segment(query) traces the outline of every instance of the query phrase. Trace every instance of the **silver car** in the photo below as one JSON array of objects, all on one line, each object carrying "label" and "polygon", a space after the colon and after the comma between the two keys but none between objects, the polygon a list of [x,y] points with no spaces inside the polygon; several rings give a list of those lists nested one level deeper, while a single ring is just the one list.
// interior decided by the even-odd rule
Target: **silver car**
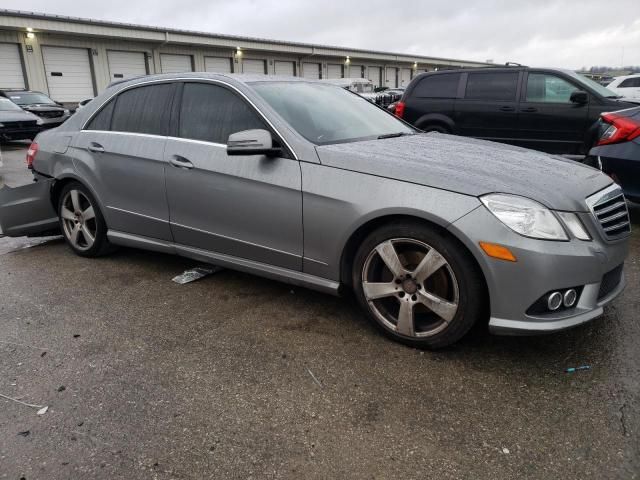
[{"label": "silver car", "polygon": [[195,73],[151,76],[124,82],[110,88],[57,129],[39,134],[27,158],[37,182],[24,187],[0,190],[0,225],[6,235],[38,234],[60,228],[73,252],[89,258],[105,254],[118,245],[171,253],[334,294],[352,290],[373,323],[392,338],[414,346],[436,348],[458,341],[477,322],[487,322],[491,331],[504,334],[539,333],[565,329],[598,317],[624,286],[623,263],[627,254],[630,225],[625,200],[619,187],[600,171],[569,161],[520,148],[440,134],[423,134],[367,101],[336,86],[304,79]]}]

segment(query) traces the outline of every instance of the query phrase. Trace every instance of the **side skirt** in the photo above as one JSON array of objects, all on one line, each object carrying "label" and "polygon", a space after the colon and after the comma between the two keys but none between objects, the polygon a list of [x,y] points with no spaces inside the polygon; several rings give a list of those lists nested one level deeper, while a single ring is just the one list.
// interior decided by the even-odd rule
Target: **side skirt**
[{"label": "side skirt", "polygon": [[117,245],[148,250],[177,255],[225,267],[230,269],[252,274],[298,286],[308,288],[333,295],[339,295],[339,282],[334,281],[300,272],[249,260],[164,241],[117,231],[109,230],[107,234],[109,241]]}]

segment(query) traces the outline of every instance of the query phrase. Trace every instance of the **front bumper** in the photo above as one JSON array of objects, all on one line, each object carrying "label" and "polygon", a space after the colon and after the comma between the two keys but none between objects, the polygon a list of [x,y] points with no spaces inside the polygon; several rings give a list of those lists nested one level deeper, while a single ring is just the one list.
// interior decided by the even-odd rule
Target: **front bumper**
[{"label": "front bumper", "polygon": [[[604,276],[623,264],[628,252],[628,237],[614,241],[608,241],[603,238],[590,213],[582,213],[578,215],[594,240],[547,241],[528,238],[519,235],[507,228],[484,207],[479,207],[451,225],[450,230],[467,245],[477,260],[484,274],[489,292],[491,310],[489,324],[490,332],[498,334],[521,335],[553,332],[573,327],[602,315],[604,307],[622,292],[625,286],[624,273],[614,285],[602,286]],[[547,292],[582,286],[582,291],[576,306],[555,312],[532,315],[527,313],[530,307]],[[509,248],[516,256],[518,262],[509,262],[488,257],[478,246],[481,241],[500,244]]]}]

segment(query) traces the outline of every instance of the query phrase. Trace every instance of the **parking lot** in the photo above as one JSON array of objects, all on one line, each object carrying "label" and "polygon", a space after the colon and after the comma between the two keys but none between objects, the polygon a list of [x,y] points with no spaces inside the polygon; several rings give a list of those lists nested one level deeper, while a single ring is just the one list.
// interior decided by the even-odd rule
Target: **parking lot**
[{"label": "parking lot", "polygon": [[[530,478],[534,479],[640,478],[640,295],[640,207],[630,207],[635,228],[626,268],[627,288],[599,320],[567,332],[541,337],[494,337],[480,327],[452,348],[435,352],[414,350],[385,339],[368,323],[351,298],[338,298],[227,270],[182,287],[170,279],[197,264],[186,259],[124,248],[110,256],[94,260],[74,256],[59,238],[30,248],[31,241],[0,239],[0,394],[50,408],[41,416],[33,408],[0,398],[0,478],[16,479],[119,478],[367,478]],[[25,145],[3,146],[3,181],[13,186],[30,179],[24,168]],[[565,368],[585,365],[592,368],[565,374]]]}]

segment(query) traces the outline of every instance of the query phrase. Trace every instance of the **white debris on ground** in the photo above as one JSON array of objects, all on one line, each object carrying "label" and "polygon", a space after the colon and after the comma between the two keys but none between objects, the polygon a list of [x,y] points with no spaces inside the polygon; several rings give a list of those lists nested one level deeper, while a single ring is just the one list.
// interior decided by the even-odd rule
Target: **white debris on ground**
[{"label": "white debris on ground", "polygon": [[63,238],[60,236],[48,236],[46,237],[18,237],[14,238],[8,237],[0,237],[0,255],[40,245]]},{"label": "white debris on ground", "polygon": [[172,281],[176,283],[181,285],[195,281],[205,277],[223,270],[223,268],[218,266],[212,265],[203,266],[197,267],[187,270],[180,275],[173,278]]}]

